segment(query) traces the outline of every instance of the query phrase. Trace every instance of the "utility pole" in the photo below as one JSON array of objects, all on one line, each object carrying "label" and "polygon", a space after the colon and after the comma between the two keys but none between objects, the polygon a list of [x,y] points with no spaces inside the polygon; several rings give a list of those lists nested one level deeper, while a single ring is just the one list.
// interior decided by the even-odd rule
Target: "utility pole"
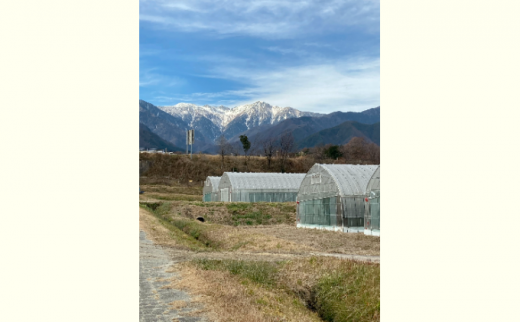
[{"label": "utility pole", "polygon": [[192,159],[193,148],[194,138],[194,129],[190,129],[192,130],[189,130],[189,144],[191,144],[190,160],[191,159]]},{"label": "utility pole", "polygon": [[187,129],[185,127],[186,133],[186,154],[188,154],[188,138],[189,134]]}]

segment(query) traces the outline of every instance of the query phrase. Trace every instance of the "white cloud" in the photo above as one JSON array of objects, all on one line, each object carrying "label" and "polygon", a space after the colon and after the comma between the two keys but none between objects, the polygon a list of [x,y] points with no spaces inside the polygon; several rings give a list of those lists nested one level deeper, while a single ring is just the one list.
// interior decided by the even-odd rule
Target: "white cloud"
[{"label": "white cloud", "polygon": [[139,80],[139,86],[144,88],[149,87],[154,87],[159,85],[163,88],[173,87],[184,84],[186,82],[182,79],[177,77],[165,76],[155,72],[159,69],[155,68],[144,70],[145,71],[140,71]]},{"label": "white cloud", "polygon": [[140,20],[153,23],[159,26],[177,31],[193,32],[198,31],[211,31],[221,35],[244,35],[268,38],[289,38],[299,35],[329,31],[336,31],[352,26],[360,27],[367,32],[379,33],[379,0],[315,0],[303,1],[281,0],[246,0],[242,1],[230,0],[140,0]]},{"label": "white cloud", "polygon": [[[362,111],[380,105],[379,96],[380,76],[379,59],[358,58],[346,60],[340,63],[319,64],[268,70],[253,69],[241,66],[223,66],[215,67],[207,77],[223,79],[244,83],[244,89],[209,93],[194,93],[173,98],[156,98],[162,101],[168,99],[172,102],[189,102],[199,104],[222,105],[234,106],[257,101],[264,101],[274,105],[283,106],[290,106],[300,110],[327,113],[335,111]],[[230,96],[239,99],[229,100]]]},{"label": "white cloud", "polygon": [[[355,43],[365,33],[372,33],[377,35],[379,31],[379,0],[312,0],[304,1],[282,0],[223,0],[219,1],[201,0],[140,0],[140,21],[152,24],[146,26],[179,32],[206,32],[214,39],[229,36],[251,36],[277,40],[271,42],[260,40],[258,56],[252,49],[256,47],[250,43],[239,43],[243,46],[250,46],[250,52],[238,50],[230,55],[220,50],[214,53],[210,50],[197,54],[175,53],[174,58],[180,61],[190,61],[197,71],[203,70],[204,75],[188,75],[187,80],[194,76],[222,79],[239,84],[240,89],[217,92],[204,92],[183,94],[179,87],[162,85],[183,85],[183,79],[158,75],[159,71],[148,71],[140,74],[140,84],[143,88],[154,89],[153,94],[156,104],[174,104],[180,102],[230,106],[262,100],[278,106],[291,106],[300,110],[320,112],[345,111],[360,111],[379,105],[379,58],[367,58],[378,54],[377,49]],[[140,55],[147,63],[156,53],[150,49]],[[343,59],[337,55],[351,55]],[[272,52],[267,56],[262,55],[267,51]],[[350,34],[357,35],[350,41]],[[293,41],[284,41],[292,38],[299,38]],[[356,54],[360,58],[351,58]],[[161,57],[168,57],[164,52]]]}]

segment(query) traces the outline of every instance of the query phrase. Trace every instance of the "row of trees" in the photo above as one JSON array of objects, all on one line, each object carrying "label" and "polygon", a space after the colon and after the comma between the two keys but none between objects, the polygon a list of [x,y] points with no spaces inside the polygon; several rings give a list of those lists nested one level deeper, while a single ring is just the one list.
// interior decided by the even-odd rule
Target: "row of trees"
[{"label": "row of trees", "polygon": [[327,159],[340,160],[344,162],[380,164],[380,147],[374,143],[368,141],[362,137],[353,137],[347,144],[341,145],[319,145],[315,147],[303,150],[302,152],[306,155],[312,156],[319,161],[325,160]]},{"label": "row of trees", "polygon": [[246,168],[248,171],[248,163],[252,155],[262,156],[266,157],[267,169],[271,169],[274,159],[278,160],[277,164],[282,172],[286,171],[289,158],[303,155],[314,159],[318,162],[325,162],[328,160],[338,160],[342,162],[380,164],[380,147],[374,143],[368,141],[362,137],[353,137],[347,144],[341,145],[320,145],[310,148],[305,148],[299,152],[294,151],[296,149],[294,138],[291,132],[286,132],[278,138],[274,137],[270,137],[260,142],[251,142],[247,136],[243,135],[240,136],[240,142],[231,145],[223,135],[217,140],[218,152],[221,157],[221,169],[224,169],[224,157],[231,154],[236,155],[244,154]]},{"label": "row of trees", "polygon": [[242,150],[245,157],[246,170],[251,155],[265,156],[267,161],[267,166],[270,170],[274,158],[278,158],[280,161],[280,171],[285,173],[287,163],[289,158],[294,151],[294,138],[291,132],[286,132],[279,138],[275,138],[271,137],[258,143],[250,142],[247,136],[243,135],[240,136],[240,143],[230,144],[224,136],[221,136],[217,141],[218,153],[221,157],[221,168],[224,168],[224,157],[230,154],[239,155]]}]

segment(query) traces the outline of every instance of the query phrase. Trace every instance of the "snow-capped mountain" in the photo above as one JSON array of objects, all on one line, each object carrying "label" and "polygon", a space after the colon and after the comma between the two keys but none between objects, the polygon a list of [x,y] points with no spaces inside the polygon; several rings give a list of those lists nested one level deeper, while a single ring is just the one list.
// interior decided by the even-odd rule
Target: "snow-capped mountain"
[{"label": "snow-capped mountain", "polygon": [[[280,138],[283,133],[289,132],[294,136],[295,142],[304,144],[318,140],[309,137],[314,134],[326,129],[338,126],[346,121],[353,121],[357,123],[369,125],[380,122],[380,111],[379,107],[360,112],[335,112],[328,114],[321,114],[301,111],[288,107],[283,108],[263,102],[259,102],[238,106],[232,109],[222,106],[202,106],[186,103],[180,103],[174,106],[164,107],[158,107],[140,99],[139,104],[139,121],[154,134],[183,150],[186,144],[186,129],[195,129],[195,152],[203,151],[213,153],[217,151],[216,140],[223,134],[234,147],[240,147],[239,135],[246,134],[252,143],[256,142],[256,148],[262,140]],[[345,133],[342,129],[341,138],[346,138],[351,135],[360,136],[360,126],[349,124],[342,128],[348,128]],[[332,143],[337,144],[339,143],[330,141],[338,136],[328,136],[318,135],[321,144]],[[362,135],[378,144],[373,129]],[[142,139],[150,144],[149,136]],[[336,129],[332,131],[338,132],[340,130]]]},{"label": "snow-capped mountain", "polygon": [[223,121],[226,114],[230,109],[223,106],[215,107],[207,105],[203,106],[199,106],[194,104],[188,103],[180,103],[173,106],[163,106],[158,108],[171,115],[180,118],[185,122],[192,128],[200,118],[206,118],[222,130]]},{"label": "snow-capped mountain", "polygon": [[180,103],[173,106],[169,106],[157,107],[161,110],[175,117],[180,118],[192,128],[199,131],[206,137],[215,140],[222,134],[228,139],[242,132],[255,127],[266,124],[273,125],[290,118],[298,118],[304,116],[318,116],[321,114],[309,112],[303,112],[290,107],[283,107],[273,106],[265,102],[258,101],[254,103],[238,106],[231,109],[223,106],[216,107],[207,105],[203,106],[187,103]]}]

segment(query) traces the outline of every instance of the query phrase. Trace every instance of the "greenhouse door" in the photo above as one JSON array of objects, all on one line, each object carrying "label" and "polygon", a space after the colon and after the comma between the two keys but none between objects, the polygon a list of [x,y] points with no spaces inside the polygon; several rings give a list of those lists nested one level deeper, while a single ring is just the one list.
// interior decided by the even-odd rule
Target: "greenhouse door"
[{"label": "greenhouse door", "polygon": [[229,200],[229,188],[225,188],[220,190],[221,192],[221,201],[226,202],[230,201]]}]

